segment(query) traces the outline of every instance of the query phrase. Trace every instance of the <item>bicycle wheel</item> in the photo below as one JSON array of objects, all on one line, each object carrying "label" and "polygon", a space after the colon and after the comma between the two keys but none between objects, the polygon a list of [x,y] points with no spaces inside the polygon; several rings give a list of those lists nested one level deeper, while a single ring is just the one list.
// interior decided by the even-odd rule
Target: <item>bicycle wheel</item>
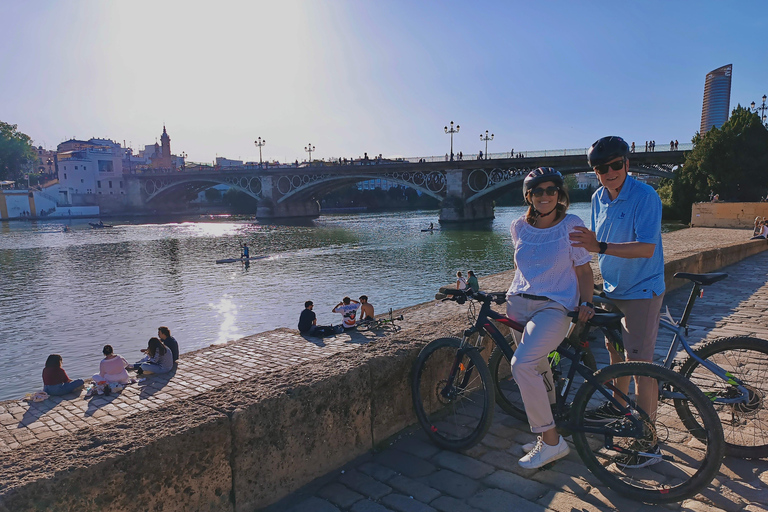
[{"label": "bicycle wheel", "polygon": [[481,440],[490,426],[493,418],[494,400],[491,381],[487,366],[476,348],[470,348],[461,356],[459,349],[461,342],[458,338],[441,338],[433,341],[423,348],[414,366],[412,377],[412,397],[416,414],[420,424],[431,439],[440,447],[451,450],[461,450],[469,448]]},{"label": "bicycle wheel", "polygon": [[[696,349],[695,353],[703,359],[716,364],[721,368],[743,382],[749,393],[748,402],[725,404],[716,400],[740,397],[740,393],[735,386],[723,380],[690,356],[678,371],[688,378],[711,399],[722,424],[725,438],[727,455],[742,458],[761,458],[768,457],[768,411],[765,400],[768,396],[768,341],[752,337],[738,336],[711,341]],[[681,419],[693,418],[687,403],[680,400],[676,405]]]},{"label": "bicycle wheel", "polygon": [[364,320],[357,324],[357,325],[356,329],[361,332],[365,332],[370,330],[375,329],[376,320]]},{"label": "bicycle wheel", "polygon": [[[492,382],[494,383],[495,401],[504,412],[522,421],[528,421],[518,386],[511,373],[511,362],[499,347],[495,347],[492,353],[488,364]],[[572,361],[566,357],[561,357],[558,353],[558,357],[549,357],[550,364],[557,394],[562,391],[564,384],[563,380],[568,374]],[[596,368],[595,357],[588,348],[581,352],[581,362],[594,372]],[[571,387],[565,403],[571,403],[577,390],[583,382],[583,378],[577,373],[574,377],[574,382]],[[507,340],[514,351],[515,346],[510,334]]]},{"label": "bicycle wheel", "polygon": [[[608,366],[594,375],[609,390],[614,379],[629,378],[629,393],[630,404],[626,413],[599,424],[583,417],[588,407],[593,407],[606,400],[596,386],[586,382],[577,393],[571,413],[573,425],[573,441],[580,456],[589,470],[610,488],[633,499],[656,503],[680,501],[696,494],[709,484],[719,469],[725,448],[721,425],[709,399],[692,383],[674,371],[651,363],[629,362]],[[673,400],[660,395],[654,421],[636,405],[636,385],[633,377],[648,377],[662,383],[662,390],[684,397],[698,421],[698,425],[685,424],[676,412]],[[642,427],[640,436],[634,427],[632,418],[639,420]],[[586,427],[600,432],[589,434],[583,432]]]}]

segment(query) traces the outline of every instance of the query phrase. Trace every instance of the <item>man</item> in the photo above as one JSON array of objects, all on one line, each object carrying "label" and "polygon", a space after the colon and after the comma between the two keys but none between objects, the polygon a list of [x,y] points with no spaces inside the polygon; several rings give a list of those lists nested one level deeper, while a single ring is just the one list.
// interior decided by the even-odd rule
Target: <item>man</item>
[{"label": "man", "polygon": [[173,357],[173,361],[176,362],[179,357],[179,347],[178,343],[172,335],[168,327],[162,326],[158,328],[158,336],[165,346],[171,350]]},{"label": "man", "polygon": [[242,255],[241,257],[245,259],[249,258],[249,248],[247,244],[248,243],[243,243],[242,248]]},{"label": "man", "polygon": [[332,310],[333,313],[340,313],[343,317],[343,322],[342,324],[344,329],[353,329],[356,325],[356,315],[357,311],[360,306],[360,302],[352,300],[348,297],[344,297],[342,301],[335,306]]},{"label": "man", "polygon": [[313,301],[306,301],[304,305],[305,309],[301,312],[298,324],[298,330],[303,334],[313,334],[316,328],[316,315],[313,311]]},{"label": "man", "polygon": [[[609,136],[597,140],[588,151],[588,161],[602,186],[592,196],[591,230],[584,227],[576,227],[570,236],[573,247],[581,247],[599,254],[598,261],[604,282],[603,287],[606,296],[613,301],[625,316],[622,321],[626,361],[653,361],[653,357],[663,296],[665,291],[663,254],[661,235],[661,201],[655,189],[628,176],[629,162],[629,146],[621,137]],[[639,404],[653,419],[656,412],[658,394],[656,380],[644,378],[637,383]],[[590,414],[593,419],[614,417],[617,411],[607,402]],[[627,467],[640,467],[657,462],[658,458],[639,457]],[[608,343],[611,364],[621,362],[625,357]],[[627,382],[619,385],[625,389],[629,386]]]},{"label": "man", "polygon": [[360,322],[367,320],[374,320],[374,308],[372,304],[368,303],[368,298],[365,294],[359,297],[360,305]]}]

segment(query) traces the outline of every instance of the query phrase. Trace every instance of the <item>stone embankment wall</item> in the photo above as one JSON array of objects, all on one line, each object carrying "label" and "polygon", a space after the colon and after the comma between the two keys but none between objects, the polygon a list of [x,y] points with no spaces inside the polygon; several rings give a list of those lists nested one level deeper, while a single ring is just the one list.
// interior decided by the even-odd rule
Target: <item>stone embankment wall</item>
[{"label": "stone embankment wall", "polygon": [[755,217],[768,217],[768,202],[740,203],[727,203],[720,202],[716,203],[697,203],[692,206],[691,227],[730,228],[752,228]]},{"label": "stone embankment wall", "polygon": [[[405,309],[406,319],[417,320],[398,333],[341,354],[217,388],[194,399],[174,401],[168,406],[131,415],[128,420],[92,427],[5,453],[0,466],[0,512],[53,511],[252,511],[268,505],[317,478],[376,447],[416,420],[411,406],[410,371],[419,351],[430,339],[460,332],[466,322],[466,308],[449,302],[438,308],[429,303]],[[700,272],[712,271],[768,248],[764,241],[742,241],[746,231],[692,229],[664,236],[668,287],[688,283],[671,278],[675,271]],[[482,289],[505,290],[511,280],[511,271],[481,279]],[[722,247],[713,248],[713,240],[721,240]]]}]

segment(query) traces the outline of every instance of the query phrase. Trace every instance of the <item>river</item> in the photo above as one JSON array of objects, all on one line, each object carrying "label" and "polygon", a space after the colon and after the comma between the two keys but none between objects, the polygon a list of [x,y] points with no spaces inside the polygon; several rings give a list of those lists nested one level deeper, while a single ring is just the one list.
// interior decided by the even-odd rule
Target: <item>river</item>
[{"label": "river", "polygon": [[[70,232],[62,232],[63,222],[0,222],[0,400],[15,399],[42,387],[41,372],[49,353],[62,354],[63,366],[71,378],[86,378],[97,372],[103,344],[110,344],[129,361],[138,360],[142,349],[160,325],[168,326],[185,352],[279,327],[295,327],[305,299],[314,301],[319,324],[340,323],[341,316],[330,311],[345,295],[355,298],[366,293],[378,313],[431,300],[438,286],[452,282],[456,271],[474,270],[479,277],[511,269],[512,249],[507,226],[525,210],[521,207],[500,207],[490,228],[420,232],[432,222],[437,226],[437,211],[327,215],[303,226],[264,224],[227,218],[201,219],[186,222],[148,223],[134,219],[107,219],[114,228],[92,229],[86,221],[69,221]],[[252,255],[269,255],[244,267],[243,263],[214,264],[218,258],[239,257],[239,244],[247,240]],[[589,203],[576,203],[569,210],[588,222]]]}]

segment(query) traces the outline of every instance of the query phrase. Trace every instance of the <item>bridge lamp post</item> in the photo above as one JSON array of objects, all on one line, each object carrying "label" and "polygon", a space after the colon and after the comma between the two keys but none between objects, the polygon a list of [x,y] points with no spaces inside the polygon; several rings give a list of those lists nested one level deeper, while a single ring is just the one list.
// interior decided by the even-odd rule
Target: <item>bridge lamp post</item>
[{"label": "bridge lamp post", "polygon": [[485,132],[485,136],[482,135],[484,134],[480,134],[480,139],[481,141],[485,141],[485,159],[488,159],[488,142],[489,140],[493,140],[494,136],[495,135],[491,133],[489,137],[489,132],[487,129]]},{"label": "bridge lamp post", "polygon": [[309,145],[304,148],[306,150],[305,151],[309,153],[309,163],[311,166],[312,160],[312,152],[315,151],[316,147],[311,144],[307,144]]},{"label": "bridge lamp post", "polygon": [[261,139],[261,137],[258,137],[258,140],[253,143],[259,148],[260,160],[260,167],[262,164],[262,148],[266,143],[266,141]]},{"label": "bridge lamp post", "polygon": [[458,133],[460,129],[459,124],[454,127],[454,123],[452,120],[450,123],[450,130],[447,125],[444,128],[446,134],[450,134],[450,158],[452,162],[454,154],[453,151],[453,134]]},{"label": "bridge lamp post", "polygon": [[183,173],[184,169],[185,171],[186,161],[187,156],[186,152],[182,152],[181,157],[182,155],[182,163],[181,167]]},{"label": "bridge lamp post", "polygon": [[760,111],[760,119],[761,123],[766,124],[767,117],[764,111],[768,110],[768,106],[766,106],[766,101],[768,98],[766,95],[763,95],[762,100],[762,104],[759,108],[755,108],[756,105],[754,101],[750,104],[752,109],[754,112]]}]

